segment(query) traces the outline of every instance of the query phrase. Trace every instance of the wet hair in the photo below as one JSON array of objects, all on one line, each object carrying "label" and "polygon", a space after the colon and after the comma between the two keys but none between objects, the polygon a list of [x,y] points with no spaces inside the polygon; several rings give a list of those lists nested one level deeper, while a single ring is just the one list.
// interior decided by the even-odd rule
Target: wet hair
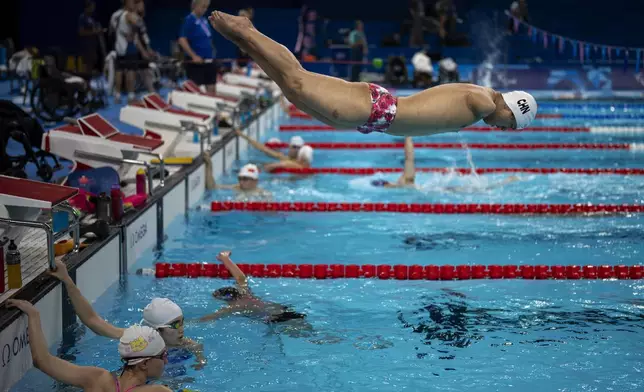
[{"label": "wet hair", "polygon": [[213,297],[229,301],[230,300],[235,300],[241,297],[242,295],[240,291],[237,288],[233,287],[226,287],[215,290],[213,293]]}]

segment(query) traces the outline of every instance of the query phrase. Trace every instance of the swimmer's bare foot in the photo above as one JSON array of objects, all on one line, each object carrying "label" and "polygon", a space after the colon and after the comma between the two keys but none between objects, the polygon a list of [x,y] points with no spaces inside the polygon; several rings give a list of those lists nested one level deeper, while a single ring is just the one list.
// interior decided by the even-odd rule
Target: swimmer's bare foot
[{"label": "swimmer's bare foot", "polygon": [[249,19],[245,17],[232,15],[218,11],[215,11],[210,15],[209,20],[214,29],[232,42],[237,43],[244,40],[244,32],[254,27],[253,26]]}]

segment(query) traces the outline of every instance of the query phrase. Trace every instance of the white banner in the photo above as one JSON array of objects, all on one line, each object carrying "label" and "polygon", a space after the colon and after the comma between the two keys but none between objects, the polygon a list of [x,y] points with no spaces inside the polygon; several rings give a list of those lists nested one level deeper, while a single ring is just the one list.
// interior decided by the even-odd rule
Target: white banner
[{"label": "white banner", "polygon": [[5,392],[9,390],[13,385],[19,381],[32,366],[32,358],[29,345],[28,328],[28,320],[27,316],[23,314],[15,321],[5,329],[0,332],[0,391]]},{"label": "white banner", "polygon": [[141,254],[156,245],[157,235],[157,221],[156,216],[157,210],[157,206],[153,205],[135,221],[130,224],[126,229],[127,259],[128,272]]}]

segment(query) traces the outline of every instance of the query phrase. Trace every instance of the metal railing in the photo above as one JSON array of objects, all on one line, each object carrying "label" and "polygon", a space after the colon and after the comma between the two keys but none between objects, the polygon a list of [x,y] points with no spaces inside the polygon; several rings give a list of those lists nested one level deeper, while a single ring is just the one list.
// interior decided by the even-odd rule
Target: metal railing
[{"label": "metal railing", "polygon": [[[54,233],[51,224],[43,222],[5,218],[0,218],[0,222],[15,226],[41,229],[45,231],[47,238],[47,258],[50,270],[55,270],[55,254],[54,245],[57,240],[67,235],[68,231],[66,230],[62,230],[58,233]],[[66,202],[52,208],[52,211],[63,211],[68,213],[72,218],[69,226],[72,230],[73,246],[73,251],[74,253],[78,252],[80,244],[80,229],[79,225],[81,216],[79,211],[72,207]]]}]

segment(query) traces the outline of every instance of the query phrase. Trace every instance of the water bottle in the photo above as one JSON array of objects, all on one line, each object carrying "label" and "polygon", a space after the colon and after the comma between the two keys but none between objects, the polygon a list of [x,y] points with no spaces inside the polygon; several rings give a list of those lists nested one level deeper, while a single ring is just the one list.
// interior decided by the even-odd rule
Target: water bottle
[{"label": "water bottle", "polygon": [[123,215],[123,200],[122,195],[119,184],[114,184],[111,188],[111,202],[112,218],[115,223],[120,221]]},{"label": "water bottle", "polygon": [[7,268],[8,278],[8,289],[18,289],[22,287],[21,260],[21,256],[16,244],[15,244],[14,240],[11,240],[7,250],[6,257]]},{"label": "water bottle", "polygon": [[96,215],[97,219],[106,221],[107,222],[112,222],[111,215],[111,198],[103,192],[97,197],[96,210]]},{"label": "water bottle", "polygon": [[144,169],[142,168],[141,168],[137,170],[136,177],[136,194],[139,195],[146,195],[147,193],[147,187],[146,174]]},{"label": "water bottle", "polygon": [[140,268],[136,270],[136,274],[138,275],[147,276],[155,276],[155,270],[150,268]]}]

